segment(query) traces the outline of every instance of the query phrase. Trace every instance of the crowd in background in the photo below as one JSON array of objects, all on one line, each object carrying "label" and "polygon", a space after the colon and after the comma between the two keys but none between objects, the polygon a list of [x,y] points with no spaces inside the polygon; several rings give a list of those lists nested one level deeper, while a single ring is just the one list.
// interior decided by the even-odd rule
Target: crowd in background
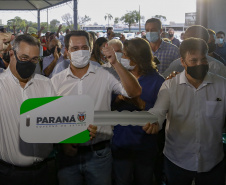
[{"label": "crowd in background", "polygon": [[[106,28],[107,37],[99,37],[98,33],[79,30],[75,31],[67,30],[64,35],[59,25],[57,33],[46,32],[44,36],[41,36],[43,28],[37,33],[14,34],[3,41],[0,57],[0,66],[1,110],[5,110],[0,115],[0,185],[17,184],[30,184],[91,185],[108,185],[112,184],[121,185],[159,185],[163,184],[174,185],[190,185],[194,183],[198,185],[223,185],[225,181],[224,156],[222,137],[224,130],[226,107],[226,50],[225,35],[223,31],[207,29],[199,25],[190,26],[181,36],[182,42],[175,37],[174,29],[170,28],[167,33],[162,31],[162,25],[159,19],[151,18],[145,22],[145,32],[141,32],[141,38],[134,38],[127,40],[123,34],[116,35],[112,27]],[[95,111],[125,111],[147,111],[158,117],[158,122],[141,126],[124,126],[118,125],[113,128],[106,126],[96,127],[92,125],[88,126],[92,140],[84,144],[63,144],[54,146],[47,146],[43,144],[34,144],[30,146],[19,139],[18,130],[19,108],[21,103],[28,98],[51,96],[81,95],[82,94],[89,95],[95,102]],[[53,160],[58,164],[51,169],[58,169],[51,177],[48,168],[48,163]],[[50,152],[54,149],[56,155],[49,157]],[[0,31],[4,37],[6,31],[3,27]],[[39,157],[38,161],[37,166],[34,162]],[[25,178],[31,174],[31,178]]]}]

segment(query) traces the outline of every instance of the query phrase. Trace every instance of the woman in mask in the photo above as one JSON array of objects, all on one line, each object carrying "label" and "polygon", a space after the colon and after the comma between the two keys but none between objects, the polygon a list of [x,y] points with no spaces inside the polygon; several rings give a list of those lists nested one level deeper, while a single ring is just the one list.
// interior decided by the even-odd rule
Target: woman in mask
[{"label": "woman in mask", "polygon": [[[140,184],[152,184],[155,159],[157,155],[158,148],[157,147],[157,135],[146,134],[143,130],[141,126],[122,126],[118,125],[114,127],[114,135],[112,141],[113,165],[113,170],[114,172],[116,185],[123,184],[123,185]],[[154,60],[150,46],[148,42],[141,38],[135,38],[124,42],[123,53],[121,60],[122,65],[132,73],[138,80],[142,88],[142,93],[139,98],[130,99],[123,97],[118,97],[112,108],[119,111],[125,110],[134,111],[148,110],[154,106],[158,92],[165,79],[158,73],[154,64]]]},{"label": "woman in mask", "polygon": [[94,62],[96,62],[100,64],[101,65],[106,63],[107,61],[103,53],[102,54],[102,49],[103,49],[108,40],[106,38],[102,37],[101,37],[97,39],[94,44],[90,60]]}]

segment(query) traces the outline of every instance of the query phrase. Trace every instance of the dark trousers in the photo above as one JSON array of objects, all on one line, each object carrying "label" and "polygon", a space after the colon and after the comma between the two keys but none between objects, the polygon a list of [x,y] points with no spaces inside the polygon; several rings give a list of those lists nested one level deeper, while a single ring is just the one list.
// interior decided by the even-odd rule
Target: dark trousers
[{"label": "dark trousers", "polygon": [[153,175],[154,165],[156,157],[155,152],[149,150],[141,151],[131,150],[121,149],[114,147],[112,147],[113,159],[113,170],[114,178],[115,182],[114,185],[134,185],[132,184],[141,185],[152,185],[153,183]]},{"label": "dark trousers", "polygon": [[181,168],[173,163],[167,158],[165,156],[164,163],[164,168],[167,180],[167,185],[191,185],[193,180],[195,180],[195,185],[225,185],[225,180],[224,165],[224,161],[222,161],[209,171],[208,172],[204,172],[198,173],[194,171],[184,170],[186,169]]},{"label": "dark trousers", "polygon": [[46,163],[40,166],[29,168],[24,168],[16,167],[12,165],[8,165],[1,162],[0,165],[0,185],[49,185],[48,167]]}]

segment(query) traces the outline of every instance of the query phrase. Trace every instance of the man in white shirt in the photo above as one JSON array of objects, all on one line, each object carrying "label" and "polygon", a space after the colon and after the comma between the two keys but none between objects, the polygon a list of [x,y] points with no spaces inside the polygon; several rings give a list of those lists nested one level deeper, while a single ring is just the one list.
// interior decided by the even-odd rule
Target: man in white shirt
[{"label": "man in white shirt", "polygon": [[60,41],[56,39],[52,39],[49,44],[49,48],[50,48],[51,55],[47,56],[43,58],[43,74],[47,77],[51,78],[54,73],[55,73],[54,70],[56,65],[64,61],[64,57],[62,53],[61,52],[61,43]]},{"label": "man in white shirt", "polygon": [[[36,65],[39,61],[39,50],[40,44],[36,39],[29,35],[21,35],[16,38],[13,46],[13,50],[10,50],[10,65],[0,76],[0,87],[1,91],[0,102],[1,100],[0,109],[1,109],[0,114],[0,185],[23,185],[27,184],[32,185],[49,185],[49,172],[47,164],[49,154],[52,150],[52,144],[34,144],[26,143],[19,137],[20,111],[20,107],[23,102],[24,101],[29,98],[33,98],[55,96],[56,94],[52,85],[51,80],[43,76],[34,73]],[[95,126],[90,126],[91,130],[89,131],[95,132]]]},{"label": "man in white shirt", "polygon": [[[209,34],[207,29],[204,27],[200,25],[196,25],[189,27],[186,31],[184,35],[184,39],[190,38],[192,37],[196,38],[200,38],[207,42],[208,43],[209,38]],[[219,75],[223,77],[226,77],[226,67],[219,61],[212,57],[208,55],[207,58],[209,65],[209,71],[215,74]],[[167,77],[174,71],[178,72],[182,72],[184,69],[184,68],[180,61],[180,58],[177,58],[179,59],[173,61],[165,71],[162,75],[166,78]]]},{"label": "man in white shirt", "polygon": [[[225,120],[226,106],[226,79],[214,74],[208,72],[209,65],[207,60],[208,48],[206,42],[201,39],[191,38],[182,42],[180,47],[181,63],[185,69],[184,71],[173,78],[164,82],[159,92],[154,108],[150,109],[149,112],[158,116],[158,121],[160,128],[165,118],[167,119],[166,128],[166,137],[164,150],[165,160],[164,166],[167,179],[168,185],[191,185],[194,178],[196,185],[214,184],[221,185],[225,184],[224,164],[223,161],[224,156],[222,138],[222,134]],[[157,132],[158,124],[152,125],[148,124],[143,127],[147,133]]]},{"label": "man in white shirt", "polygon": [[21,184],[34,184],[35,180],[39,184],[48,184],[48,169],[45,161],[52,149],[52,144],[32,144],[26,143],[19,138],[20,107],[23,101],[29,98],[43,97],[46,96],[54,96],[55,94],[53,87],[50,80],[40,75],[34,73],[36,65],[39,61],[39,42],[31,36],[27,35],[20,35],[15,40],[13,50],[10,50],[10,66],[0,76],[1,102],[0,107],[1,111],[0,116],[0,184],[4,185]]},{"label": "man in white shirt", "polygon": [[[132,97],[139,96],[141,92],[141,88],[133,75],[132,75],[117,61],[115,53],[112,47],[106,45],[103,51],[108,60],[115,69],[121,80],[121,82],[115,78],[112,74],[100,66],[96,66],[90,62],[90,45],[88,32],[83,31],[73,31],[65,36],[65,49],[71,62],[69,68],[53,76],[51,80],[58,95],[88,95],[93,99],[95,111],[110,111],[111,97],[112,92],[118,94],[122,94],[127,97]],[[60,169],[58,173],[59,183],[61,185],[67,184],[68,185],[82,185],[85,181],[87,185],[111,185],[112,160],[110,146],[110,140],[112,136],[112,130],[110,126],[103,126],[98,127],[96,139],[79,146],[75,144],[69,145],[63,145],[63,153],[61,153],[60,162]]]}]

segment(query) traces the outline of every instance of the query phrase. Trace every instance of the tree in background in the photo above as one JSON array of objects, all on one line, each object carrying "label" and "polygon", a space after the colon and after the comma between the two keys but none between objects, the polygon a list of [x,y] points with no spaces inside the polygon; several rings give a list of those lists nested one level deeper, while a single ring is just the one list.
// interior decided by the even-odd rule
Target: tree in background
[{"label": "tree in background", "polygon": [[133,11],[131,11],[127,13],[119,19],[122,21],[127,25],[128,25],[129,29],[129,33],[131,29],[131,25],[135,23],[138,23],[139,21],[139,19],[143,19],[145,17],[141,16],[140,16],[139,12],[135,10]]},{"label": "tree in background", "polygon": [[120,19],[119,17],[115,17],[114,21],[114,25],[117,25],[119,23]]},{"label": "tree in background", "polygon": [[[24,19],[23,20],[19,17],[18,16],[13,19],[8,20],[7,22],[7,26],[3,26],[7,29],[8,32],[12,32],[14,31],[13,28],[15,27],[15,32],[18,33],[19,33],[21,29],[21,31],[24,32],[26,31],[26,27],[28,27],[27,33],[31,34],[33,33],[37,34],[38,33],[37,26],[38,28],[38,24],[36,22],[28,21]],[[40,23],[40,27],[44,27],[44,29],[42,31],[43,34],[47,32],[48,31],[52,32],[56,32],[57,31],[60,24],[60,21],[56,20],[58,19],[53,19],[50,23],[49,30],[47,30],[47,22],[42,22]],[[67,28],[71,29],[67,26],[62,26],[62,27],[61,31],[65,32]],[[73,24],[71,24],[72,29],[73,28]]]},{"label": "tree in background", "polygon": [[56,32],[57,31],[60,24],[60,21],[56,20],[58,19],[54,19],[50,21],[50,31],[52,32]]},{"label": "tree in background", "polygon": [[79,15],[78,20],[78,29],[82,29],[83,25],[87,22],[91,21],[91,18],[89,16],[85,15],[84,17],[80,17]]},{"label": "tree in background", "polygon": [[45,28],[44,29],[42,32],[42,33],[46,33],[48,31],[47,29],[48,25],[47,22],[42,22],[41,21],[40,26]]},{"label": "tree in background", "polygon": [[161,19],[159,20],[163,23],[167,20],[166,17],[167,16],[159,15],[155,15],[153,18]]},{"label": "tree in background", "polygon": [[84,17],[78,17],[78,23],[81,25],[85,24],[87,22],[91,21],[91,18],[89,16],[85,15]]},{"label": "tree in background", "polygon": [[108,19],[108,28],[109,26],[109,20],[113,19],[113,16],[110,14],[108,13],[104,16],[105,20]]},{"label": "tree in background", "polygon": [[62,19],[66,24],[69,29],[71,29],[73,24],[73,20],[72,17],[70,13],[66,13],[68,14],[65,14],[61,17]]},{"label": "tree in background", "polygon": [[21,32],[25,31],[26,25],[27,27],[26,23],[27,21],[23,19],[23,20],[19,17],[17,16],[13,19],[11,19],[7,21],[7,25],[10,30],[12,31],[14,26],[16,27],[16,30],[14,31],[18,32],[23,31]]}]

